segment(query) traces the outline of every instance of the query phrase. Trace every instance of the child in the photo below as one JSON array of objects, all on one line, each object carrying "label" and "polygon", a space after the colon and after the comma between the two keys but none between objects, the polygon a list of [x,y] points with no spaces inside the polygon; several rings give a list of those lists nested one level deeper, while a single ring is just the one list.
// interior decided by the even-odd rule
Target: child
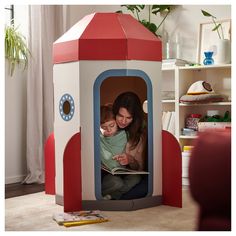
[{"label": "child", "polygon": [[[119,155],[124,153],[127,142],[127,133],[123,130],[119,130],[112,110],[112,104],[102,105],[100,111],[100,117],[101,115],[100,122],[101,126],[100,127],[101,131],[100,138],[100,154],[102,163],[107,166],[111,169],[123,166],[119,162]],[[116,199],[120,199],[123,194],[127,192],[132,188],[138,183],[142,180],[140,175],[133,174],[129,175],[120,175],[112,176],[111,174],[107,174],[102,181],[102,194],[104,200]]]},{"label": "child", "polygon": [[114,160],[116,155],[118,155],[124,152],[127,141],[127,137],[125,131],[123,130],[118,132],[118,128],[112,110],[112,104],[107,104],[102,106],[101,105],[100,113],[101,117],[100,122],[101,125],[100,130],[101,130],[100,137],[100,155],[102,163],[110,169],[112,169],[116,167],[121,167],[121,166],[118,161]]}]

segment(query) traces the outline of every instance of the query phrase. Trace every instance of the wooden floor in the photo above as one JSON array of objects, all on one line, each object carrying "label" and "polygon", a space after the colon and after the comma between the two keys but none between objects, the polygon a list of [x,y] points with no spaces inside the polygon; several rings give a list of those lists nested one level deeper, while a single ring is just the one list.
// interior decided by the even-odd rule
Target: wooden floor
[{"label": "wooden floor", "polygon": [[5,199],[19,196],[29,194],[35,193],[39,192],[44,191],[45,187],[44,188],[44,184],[27,184],[15,183],[13,184],[9,184],[5,185]]}]

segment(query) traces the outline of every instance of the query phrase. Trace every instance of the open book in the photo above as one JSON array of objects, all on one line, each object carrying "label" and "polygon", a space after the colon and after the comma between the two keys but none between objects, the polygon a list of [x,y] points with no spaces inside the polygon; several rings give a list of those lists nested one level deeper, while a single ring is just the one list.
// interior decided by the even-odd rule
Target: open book
[{"label": "open book", "polygon": [[55,213],[53,214],[53,218],[59,225],[63,225],[67,227],[73,226],[77,226],[87,224],[99,223],[108,221],[108,219],[106,216],[102,215],[100,211],[98,210],[92,210],[90,211],[82,211],[66,213],[63,212],[59,213]]},{"label": "open book", "polygon": [[149,174],[149,172],[144,171],[140,171],[131,169],[124,167],[115,167],[111,169],[106,166],[103,164],[101,164],[101,168],[106,171],[113,175],[120,174]]}]

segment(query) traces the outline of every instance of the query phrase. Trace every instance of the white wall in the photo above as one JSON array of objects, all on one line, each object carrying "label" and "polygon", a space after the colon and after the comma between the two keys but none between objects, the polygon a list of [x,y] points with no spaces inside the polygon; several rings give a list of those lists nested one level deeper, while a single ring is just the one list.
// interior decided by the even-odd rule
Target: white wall
[{"label": "white wall", "polygon": [[26,174],[26,116],[26,71],[22,72],[17,66],[16,68],[13,77],[10,77],[8,73],[8,63],[6,63],[5,72],[5,183],[7,184],[12,183],[19,182],[23,180]]},{"label": "white wall", "polygon": [[[6,76],[5,81],[6,106],[5,111],[5,140],[5,173],[6,183],[11,183],[21,181],[26,174],[26,103],[26,73],[22,73],[21,71],[17,71],[13,79]],[[204,10],[208,11],[219,19],[227,19],[231,18],[231,9],[230,5],[216,5],[212,6],[204,5],[180,5],[170,14],[166,20],[160,33],[164,35],[164,32],[168,32],[172,39],[173,39],[178,32],[180,37],[182,58],[187,60],[194,61],[196,60],[199,24],[203,22],[209,21],[209,19],[203,16],[200,10],[203,8]],[[68,28],[74,24],[84,16],[94,12],[114,12],[121,9],[120,5],[71,5],[64,8],[68,21],[65,26]],[[24,34],[27,35],[27,15],[26,6],[17,5],[16,10],[17,23],[21,24],[21,29]],[[160,22],[159,18],[157,17],[152,20],[156,23]],[[146,11],[143,16],[147,15]]]},{"label": "white wall", "polygon": [[214,15],[219,19],[231,19],[231,8],[229,5],[227,6],[218,5],[212,6],[207,5],[203,6],[202,5],[196,6],[188,5],[184,5],[178,7],[167,19],[164,26],[164,30],[172,37],[170,38],[175,38],[177,32],[180,38],[182,58],[188,60],[192,61],[196,61],[197,55],[197,46],[199,34],[199,27],[200,23],[207,22],[211,21],[210,18],[204,17],[201,12],[201,9],[205,10]]},{"label": "white wall", "polygon": [[[199,28],[200,23],[211,21],[209,18],[202,16],[201,9],[208,11],[212,14],[216,16],[218,20],[223,19],[231,19],[231,6],[229,5],[189,5],[178,5],[169,15],[166,19],[159,33],[163,36],[163,40],[164,46],[166,39],[166,34],[167,32],[171,40],[174,40],[177,34],[178,34],[180,40],[181,58],[187,60],[195,62],[197,57],[197,48]],[[85,15],[95,12],[114,12],[122,9],[125,14],[126,12],[124,7],[122,8],[118,5],[70,5],[69,8],[68,26],[72,26]],[[152,21],[158,25],[160,23],[161,19],[159,15],[157,16],[152,15],[151,17]],[[148,14],[147,8],[141,16],[146,19]]]},{"label": "white wall", "polygon": [[[8,69],[8,64],[5,60],[6,65],[5,66],[5,183],[8,184],[12,183],[21,182],[26,176],[27,171],[26,162],[26,111],[27,107],[26,100],[26,86],[27,70],[23,71],[22,69],[17,66],[14,73],[12,77],[10,77]],[[20,32],[26,37],[28,28],[28,17],[27,6],[21,5],[16,5],[15,8],[15,25],[19,27]]]}]

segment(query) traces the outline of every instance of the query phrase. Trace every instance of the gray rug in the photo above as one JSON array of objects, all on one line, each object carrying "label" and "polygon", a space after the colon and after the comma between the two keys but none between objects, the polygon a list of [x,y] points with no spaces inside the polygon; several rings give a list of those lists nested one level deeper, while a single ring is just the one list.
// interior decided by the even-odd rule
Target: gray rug
[{"label": "gray rug", "polygon": [[59,212],[63,212],[63,207],[55,204],[55,198],[51,195],[47,195],[43,192],[7,199],[5,201],[5,230],[8,231],[192,231],[195,229],[198,209],[196,205],[191,198],[188,190],[183,190],[183,208],[178,208],[166,206],[161,206],[150,208],[133,211],[120,211],[122,212],[114,211],[103,211],[102,213],[109,217],[107,218],[111,221],[98,224],[85,225],[67,228],[63,226],[59,226],[52,218],[53,213]]}]

